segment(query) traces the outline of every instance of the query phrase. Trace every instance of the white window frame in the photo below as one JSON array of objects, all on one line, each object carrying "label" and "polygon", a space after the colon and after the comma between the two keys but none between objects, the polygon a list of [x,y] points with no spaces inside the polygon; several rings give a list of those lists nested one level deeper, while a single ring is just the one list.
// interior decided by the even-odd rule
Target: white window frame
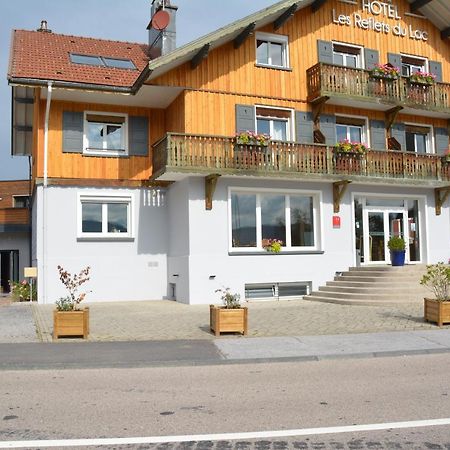
[{"label": "white window frame", "polygon": [[[322,251],[323,245],[322,200],[322,191],[306,190],[280,189],[260,188],[228,187],[228,217],[229,253],[253,253],[257,252],[264,253],[268,253],[262,246],[262,229],[261,206],[261,195],[285,195],[285,215],[286,241],[283,246],[281,254],[286,253],[305,253],[318,251]],[[256,195],[256,247],[233,247],[232,242],[232,211],[231,200],[232,194],[239,194]],[[313,205],[314,237],[315,246],[291,246],[291,228],[290,199],[291,194],[293,196],[313,197]]]},{"label": "white window frame", "polygon": [[[271,120],[284,120],[287,122],[286,133],[286,142],[290,141],[294,141],[293,137],[294,135],[293,129],[294,119],[294,110],[288,108],[276,107],[265,105],[255,105],[255,130],[257,130],[257,118],[263,118]],[[278,117],[267,115],[269,116],[258,115],[257,110],[259,109],[276,110],[285,111],[289,112],[290,116],[286,119]],[[271,121],[270,130],[270,134],[272,141],[273,135],[273,124]]]},{"label": "white window frame", "polygon": [[[364,116],[352,115],[342,114],[338,114],[335,116],[336,120],[336,128],[339,124],[338,121],[340,117],[350,119],[364,120],[364,124],[362,127],[362,142],[366,147],[370,148],[371,143],[370,141],[369,122],[368,117]],[[337,127],[336,129],[336,140],[337,138]]]},{"label": "white window frame", "polygon": [[[335,46],[336,45],[354,49],[357,49],[359,53],[357,54],[356,67],[353,69],[360,69],[365,67],[364,54],[363,50],[363,46],[336,41],[332,41],[332,48],[333,60],[335,54],[345,55],[351,53],[344,53],[337,51],[334,50]],[[354,68],[347,66],[344,64],[343,66],[352,69]]]},{"label": "white window frame", "polygon": [[[101,111],[84,111],[83,130],[83,154],[91,155],[96,156],[128,156],[128,113],[116,113]],[[89,123],[87,117],[89,114],[101,116],[112,116],[123,117],[124,121],[122,125],[123,133],[123,150],[106,149],[102,150],[98,149],[93,149],[89,148],[88,135],[88,129]],[[105,125],[117,125],[117,123],[110,123],[112,124],[105,123]]]},{"label": "white window frame", "polygon": [[[258,32],[255,37],[255,58],[257,66],[274,68],[285,69],[290,69],[289,52],[289,47],[288,43],[289,39],[288,36],[268,33]],[[262,41],[267,42],[270,47],[270,43],[282,44],[282,56],[283,64],[281,65],[271,64],[271,62],[267,63],[258,62],[257,57],[257,50],[258,52],[257,43],[258,41]]]},{"label": "white window frame", "polygon": [[[117,240],[134,238],[134,234],[132,217],[132,213],[134,210],[134,202],[132,196],[124,196],[92,195],[78,194],[77,209],[77,235],[79,239],[89,239],[93,240],[110,239]],[[87,203],[102,203],[102,232],[82,232],[82,226],[83,217],[82,210],[83,204]],[[117,232],[108,232],[108,224],[107,205],[108,203],[127,204],[127,233]]]},{"label": "white window frame", "polygon": [[[408,126],[427,128],[430,130],[427,134],[426,145],[426,150],[425,154],[435,154],[436,152],[434,134],[434,129],[433,125],[420,123],[404,122],[405,127]],[[406,128],[405,130],[405,146],[406,144]],[[417,150],[413,153],[417,154]],[[407,153],[411,153],[413,152],[409,152]]]},{"label": "white window frame", "polygon": [[28,199],[28,203],[31,200],[29,195],[25,194],[20,194],[18,195],[14,195],[12,196],[13,202],[13,208],[19,208],[17,209],[23,208],[27,208],[27,206],[23,207],[16,206],[16,199],[19,198],[24,198],[24,197]]},{"label": "white window frame", "polygon": [[[401,58],[405,57],[407,58],[411,58],[419,60],[422,60],[424,64],[423,65],[423,70],[424,72],[428,72],[429,71],[429,67],[428,58],[426,57],[408,54],[404,53],[400,53]],[[400,71],[403,77],[403,61],[401,61],[401,64]],[[410,75],[413,73],[415,73],[416,72],[412,72]],[[411,64],[406,64],[409,65]]]}]

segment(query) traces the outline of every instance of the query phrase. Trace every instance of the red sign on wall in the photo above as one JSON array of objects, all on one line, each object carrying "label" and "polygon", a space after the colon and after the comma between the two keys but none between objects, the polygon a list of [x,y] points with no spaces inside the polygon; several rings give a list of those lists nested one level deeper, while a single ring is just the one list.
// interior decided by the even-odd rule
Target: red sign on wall
[{"label": "red sign on wall", "polygon": [[341,226],[341,220],[340,216],[335,216],[337,215],[333,216],[333,228],[340,228]]}]

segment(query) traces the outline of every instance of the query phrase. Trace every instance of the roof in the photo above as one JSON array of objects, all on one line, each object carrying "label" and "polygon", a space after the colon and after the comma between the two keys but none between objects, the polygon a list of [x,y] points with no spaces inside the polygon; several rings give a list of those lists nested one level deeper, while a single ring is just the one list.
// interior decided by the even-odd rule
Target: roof
[{"label": "roof", "polygon": [[[142,44],[107,40],[73,36],[44,32],[20,30],[14,30],[12,36],[10,61],[8,76],[8,81],[33,80],[54,81],[123,88],[129,88],[135,84],[143,71],[147,68],[149,59],[147,55],[148,45]],[[109,57],[117,59],[130,59],[138,69],[122,69],[72,63],[70,59],[70,53],[86,55]]]},{"label": "roof", "polygon": [[[443,31],[450,27],[450,15],[449,0],[431,0],[423,6],[418,8],[418,12],[422,13],[426,17],[440,30]],[[415,0],[408,0],[411,5]]]}]

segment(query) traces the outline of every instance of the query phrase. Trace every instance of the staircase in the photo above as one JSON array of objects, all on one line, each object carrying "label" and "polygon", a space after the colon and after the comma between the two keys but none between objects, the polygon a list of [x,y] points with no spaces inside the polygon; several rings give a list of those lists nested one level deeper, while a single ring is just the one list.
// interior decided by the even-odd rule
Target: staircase
[{"label": "staircase", "polygon": [[426,265],[407,265],[402,267],[382,266],[351,267],[348,271],[337,274],[333,281],[328,282],[318,290],[303,298],[306,300],[333,303],[348,305],[387,306],[402,303],[416,303],[423,302],[423,298],[430,295],[429,291],[418,283],[426,270]]}]

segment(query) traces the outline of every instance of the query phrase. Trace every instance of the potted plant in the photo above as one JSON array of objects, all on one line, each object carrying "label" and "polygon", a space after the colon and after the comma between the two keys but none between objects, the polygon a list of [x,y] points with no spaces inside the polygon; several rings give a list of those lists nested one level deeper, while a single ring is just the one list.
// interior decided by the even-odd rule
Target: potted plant
[{"label": "potted plant", "polygon": [[56,309],[53,316],[54,320],[53,337],[56,341],[59,337],[74,336],[79,336],[87,339],[89,332],[89,308],[79,309],[79,305],[84,299],[87,293],[78,293],[79,287],[89,280],[90,267],[88,266],[80,271],[80,273],[72,275],[61,266],[58,265],[59,276],[60,280],[68,290],[69,295],[63,297],[56,301]]},{"label": "potted plant", "polygon": [[374,79],[389,81],[394,81],[398,79],[400,75],[400,69],[388,63],[383,65],[377,63],[374,68],[370,72],[370,77]]},{"label": "potted plant", "polygon": [[445,265],[442,261],[437,264],[427,266],[427,271],[423,276],[420,282],[420,284],[426,287],[433,292],[435,297],[434,299],[424,298],[424,317],[425,321],[436,322],[440,328],[445,323],[450,323],[450,267]]},{"label": "potted plant", "polygon": [[267,147],[270,140],[270,136],[266,134],[260,134],[250,131],[246,131],[235,134],[235,144],[240,145],[244,145],[260,147]]},{"label": "potted plant", "polygon": [[364,144],[357,142],[352,142],[348,140],[344,140],[339,142],[334,146],[333,150],[336,155],[350,155],[359,157],[363,155],[367,152],[367,148]]},{"label": "potted plant", "polygon": [[267,252],[274,253],[279,253],[281,250],[283,245],[283,241],[276,239],[263,239],[262,242],[262,246]]},{"label": "potted plant", "polygon": [[214,292],[220,292],[223,306],[210,305],[210,329],[217,337],[223,332],[237,332],[247,336],[248,330],[248,311],[247,307],[241,307],[240,302],[240,295],[231,293],[229,288],[225,288],[223,289],[218,289]]},{"label": "potted plant", "polygon": [[406,245],[404,239],[399,236],[394,236],[389,239],[387,245],[390,251],[391,257],[391,262],[392,266],[403,266],[405,261],[405,249]]},{"label": "potted plant", "polygon": [[417,71],[409,76],[409,82],[412,84],[427,86],[430,86],[434,84],[436,78],[435,74],[419,71]]}]

